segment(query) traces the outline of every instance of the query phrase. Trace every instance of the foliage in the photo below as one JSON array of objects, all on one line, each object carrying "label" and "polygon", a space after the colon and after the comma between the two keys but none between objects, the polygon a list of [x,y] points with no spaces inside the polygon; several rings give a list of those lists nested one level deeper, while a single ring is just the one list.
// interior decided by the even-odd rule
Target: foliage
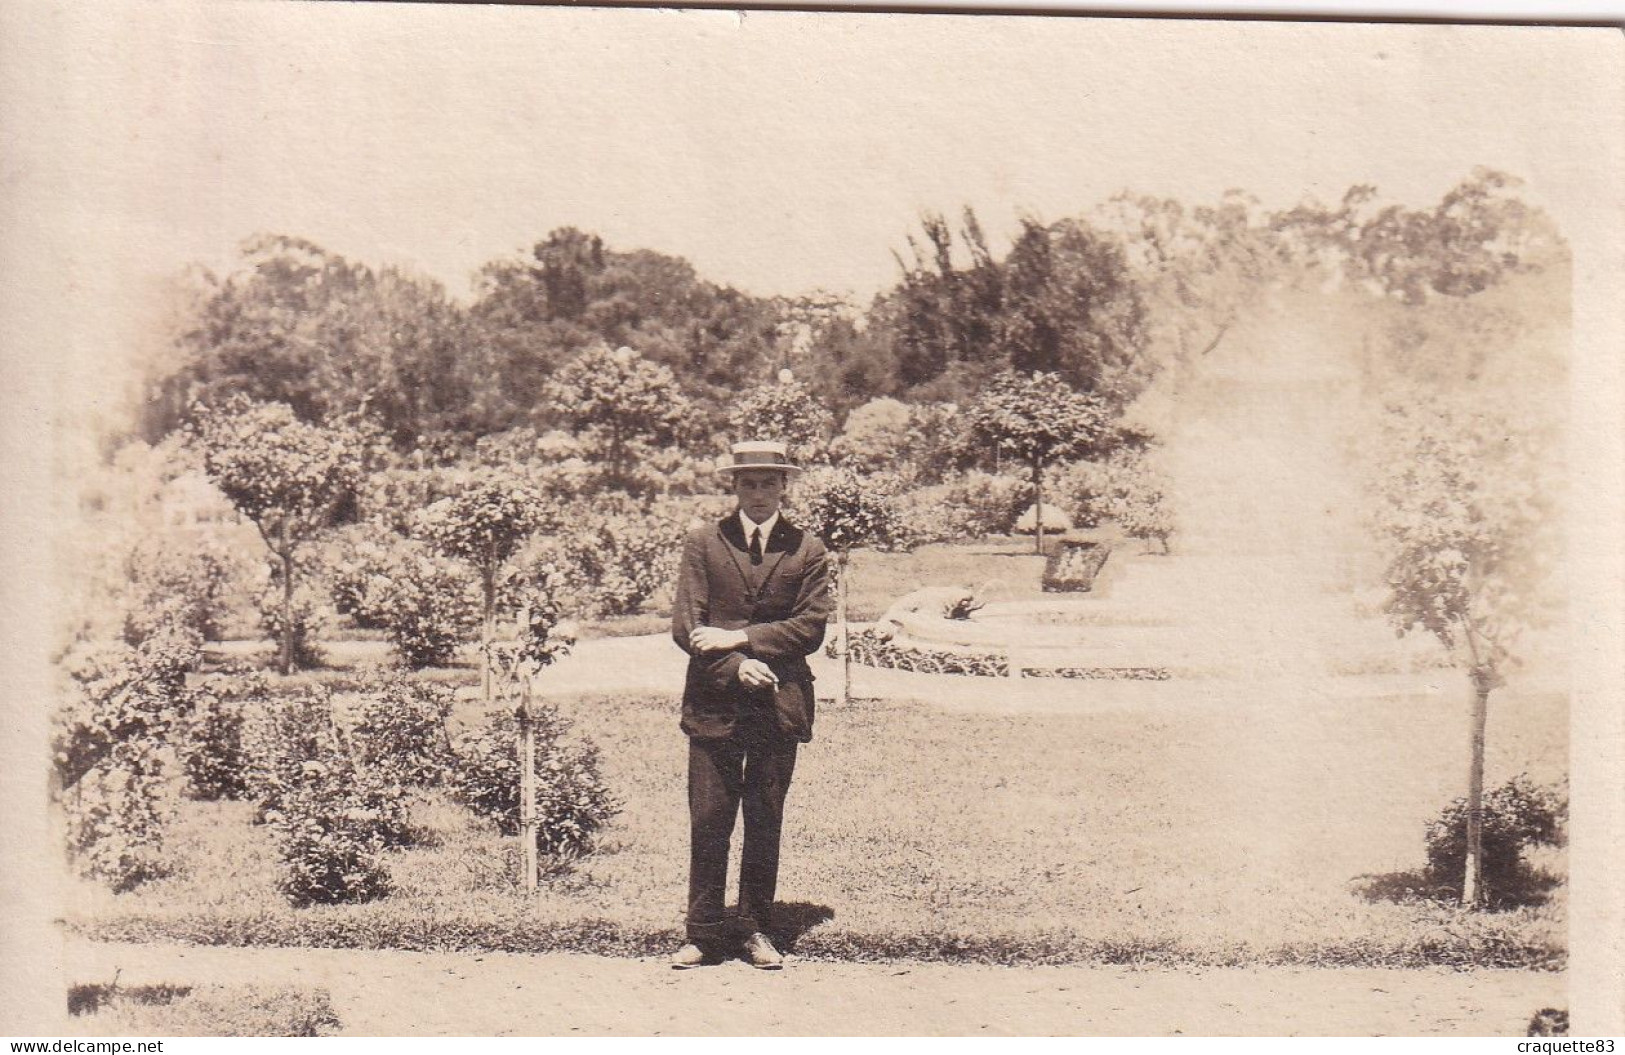
[{"label": "foliage", "polygon": [[57,786],[69,789],[94,768],[105,765],[114,748],[125,743],[160,745],[166,740],[178,710],[187,672],[198,664],[201,643],[194,634],[170,627],[134,648],[98,648],[74,652],[64,659],[69,679],[65,696],[53,719],[52,754]]},{"label": "foliage", "polygon": [[[537,847],[543,854],[568,859],[590,853],[595,835],[620,811],[620,804],[610,792],[601,775],[597,748],[588,741],[568,742],[568,725],[551,705],[531,703],[536,748],[535,767],[537,794]],[[459,739],[453,782],[461,800],[478,814],[494,819],[503,835],[519,835],[520,764],[518,758],[518,722],[512,714],[503,712],[492,715],[484,724]]]},{"label": "foliage", "polygon": [[[1568,807],[1567,798],[1561,788],[1536,785],[1522,774],[1483,795],[1483,879],[1492,902],[1515,902],[1530,885],[1525,851],[1534,846],[1558,846],[1563,844]],[[1440,888],[1460,883],[1466,857],[1468,808],[1466,798],[1457,798],[1427,826],[1427,878]]]},{"label": "foliage", "polygon": [[[321,574],[326,583],[334,608],[339,614],[349,616],[359,628],[382,629],[388,625],[389,585],[395,574],[403,542],[401,535],[379,520],[368,520],[362,523],[335,529],[321,563]],[[408,510],[417,511],[422,506],[410,506]]]},{"label": "foliage", "polygon": [[1005,475],[972,470],[950,478],[942,487],[942,499],[955,525],[957,538],[978,538],[1012,533],[1019,515],[1032,503],[1033,491],[1031,483]]},{"label": "foliage", "polygon": [[458,563],[437,556],[407,540],[401,540],[382,574],[389,576],[378,584],[384,610],[381,621],[399,658],[410,669],[448,665],[479,620],[479,598],[471,577]]},{"label": "foliage", "polygon": [[280,573],[274,571],[270,581],[256,596],[260,625],[273,641],[282,642],[291,657],[291,669],[314,669],[322,664],[324,655],[319,646],[319,640],[330,628],[330,618],[323,599],[310,587],[300,586],[295,589],[291,604],[287,604],[280,581]]},{"label": "foliage", "polygon": [[750,389],[742,394],[729,412],[728,422],[734,442],[750,440],[774,440],[788,444],[791,460],[799,464],[811,464],[828,461],[833,415],[803,383],[792,376],[789,371],[783,371],[778,379]]},{"label": "foliage", "polygon": [[442,465],[423,467],[396,464],[370,473],[360,482],[356,502],[358,514],[370,532],[385,528],[399,534],[410,534],[414,519],[422,510],[457,493],[463,481],[463,472],[453,467]]},{"label": "foliage", "polygon": [[248,707],[262,707],[270,692],[262,675],[247,668],[230,668],[203,677],[187,695],[188,711],[181,724],[182,734],[177,743],[177,751],[192,797],[206,801],[246,798],[248,793],[248,754],[243,740]]},{"label": "foliage", "polygon": [[147,881],[169,875],[174,869],[165,852],[165,831],[175,815],[159,765],[149,754],[121,744],[109,758],[108,764],[92,770],[65,795],[64,803],[68,829],[68,845],[80,874],[106,882],[116,892],[127,891]]},{"label": "foliage", "polygon": [[975,461],[975,453],[966,441],[964,422],[957,406],[950,403],[909,404],[884,396],[855,408],[848,416],[842,431],[831,444],[832,460],[859,473],[889,472],[914,485],[940,482],[955,469]]},{"label": "foliage", "polygon": [[596,500],[573,507],[568,519],[572,526],[560,536],[560,558],[566,583],[591,608],[603,616],[633,614],[656,592],[669,586],[675,577],[685,523],[662,506],[645,507],[630,499],[606,494]]},{"label": "foliage", "polygon": [[967,412],[972,434],[1034,467],[1035,476],[1047,464],[1080,453],[1102,448],[1110,437],[1108,407],[1099,397],[1079,393],[1055,373],[1034,373],[1026,376],[1009,370],[996,376]]},{"label": "foliage", "polygon": [[388,267],[374,270],[302,239],[271,234],[245,242],[240,269],[223,277],[207,276],[196,282],[175,342],[182,358],[165,373],[148,379],[146,429],[153,439],[186,418],[192,400],[213,404],[232,394],[288,405],[301,419],[330,422],[365,407],[397,445],[406,446],[437,432],[495,428],[515,412],[500,397],[500,377],[483,343],[473,337],[464,313],[437,282]]},{"label": "foliage", "polygon": [[600,458],[607,462],[610,486],[625,487],[633,454],[644,444],[661,445],[675,442],[689,412],[671,369],[649,361],[626,345],[612,351],[606,344],[588,348],[564,365],[547,385],[544,396],[578,435],[585,435]]},{"label": "foliage", "polygon": [[1169,541],[1176,527],[1167,494],[1168,482],[1155,466],[1153,454],[1142,450],[1121,447],[1102,460],[1076,462],[1061,471],[1056,482],[1062,504],[1071,512],[1076,523],[1090,526],[1112,521],[1127,537],[1160,543],[1164,553],[1169,551]]},{"label": "foliage", "polygon": [[196,664],[200,642],[194,635],[171,627],[147,639],[141,646],[84,653],[70,657],[68,693],[55,717],[52,743],[56,785],[66,818],[69,850],[79,871],[122,891],[172,871],[165,854],[165,830],[173,813],[165,772],[166,742],[181,707],[186,672]]},{"label": "foliage", "polygon": [[242,576],[241,563],[220,547],[206,544],[184,549],[170,544],[149,542],[138,545],[130,554],[126,568],[128,584],[123,633],[126,644],[137,646],[164,626],[184,627],[208,642],[220,640],[231,597]]},{"label": "foliage", "polygon": [[469,562],[484,578],[492,578],[530,534],[542,528],[556,526],[556,516],[541,494],[525,481],[502,469],[479,467],[450,494],[424,509],[414,523],[414,533],[444,555]]},{"label": "foliage", "polygon": [[279,889],[293,905],[371,900],[389,893],[390,878],[381,856],[385,847],[410,842],[405,791],[390,772],[358,763],[333,718],[333,701],[326,689],[311,689],[272,702],[246,730],[250,747],[249,787],[263,820],[274,832],[281,866]]},{"label": "foliage", "polygon": [[298,550],[329,525],[342,503],[352,501],[367,462],[369,440],[366,431],[350,425],[317,426],[300,421],[286,404],[253,402],[234,396],[218,407],[200,409],[192,425],[192,440],[202,452],[205,471],[236,508],[254,523],[270,552],[278,559],[283,589],[282,610],[276,618],[281,645],[281,669],[287,674],[298,661],[296,639],[303,620],[294,610],[295,561]]},{"label": "foliage", "polygon": [[202,452],[205,471],[236,508],[257,525],[269,548],[279,554],[311,537],[326,526],[340,503],[353,497],[365,469],[366,438],[362,431],[350,425],[320,426],[301,421],[285,403],[256,403],[234,396],[218,407],[200,408],[190,434]]},{"label": "foliage", "polygon": [[1473,668],[1496,671],[1508,661],[1517,632],[1539,616],[1553,558],[1550,531],[1550,495],[1543,489],[1538,468],[1539,448],[1533,436],[1517,429],[1501,407],[1477,404],[1470,396],[1417,393],[1391,399],[1386,406],[1376,455],[1379,504],[1374,522],[1387,556],[1388,614],[1399,633],[1426,630]]},{"label": "foliage", "polygon": [[441,785],[452,765],[451,743],[447,723],[453,707],[452,693],[446,686],[412,681],[400,675],[378,674],[358,687],[359,703],[354,725],[350,729],[351,750],[359,767],[373,773],[389,785],[426,788]]},{"label": "foliage", "polygon": [[568,591],[563,577],[551,564],[539,563],[510,582],[510,601],[517,615],[512,640],[488,642],[485,646],[495,667],[502,670],[512,679],[532,677],[569,653],[578,638],[579,630],[575,623],[562,618],[560,598]]},{"label": "foliage", "polygon": [[[742,381],[762,376],[765,362],[775,361],[781,312],[776,303],[701,279],[687,260],[647,250],[618,251],[594,234],[562,227],[535,244],[526,258],[494,261],[482,270],[478,300],[469,312],[508,403],[526,413],[536,406],[536,395],[574,354],[596,345],[636,347],[650,362],[675,372],[686,395],[696,402],[708,427],[720,425],[720,409],[731,403]],[[545,408],[541,424],[553,424],[568,404]]]},{"label": "foliage", "polygon": [[874,481],[845,468],[818,468],[802,474],[792,485],[790,511],[796,523],[810,531],[835,552],[844,553],[861,546],[883,549],[906,549],[913,543],[892,493]]},{"label": "foliage", "polygon": [[[963,399],[977,392],[989,377],[1003,370],[1059,373],[1070,383],[1121,402],[1135,388],[1135,364],[1145,340],[1145,307],[1117,241],[1074,218],[1047,224],[1027,217],[1004,260],[994,258],[972,210],[964,211],[958,247],[947,221],[935,214],[922,219],[924,243],[909,238],[913,257],[897,287],[878,300],[868,319],[868,329],[889,335],[895,351],[895,376],[898,386],[916,399]],[[955,258],[969,256],[963,267]]]}]

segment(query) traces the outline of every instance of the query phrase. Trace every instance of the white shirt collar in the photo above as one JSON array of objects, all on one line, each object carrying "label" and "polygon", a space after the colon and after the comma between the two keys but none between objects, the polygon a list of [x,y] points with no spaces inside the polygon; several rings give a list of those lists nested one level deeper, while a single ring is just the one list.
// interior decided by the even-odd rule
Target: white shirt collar
[{"label": "white shirt collar", "polygon": [[744,537],[748,545],[753,530],[759,528],[761,532],[762,545],[765,549],[768,540],[779,518],[779,514],[777,510],[765,521],[759,525],[750,519],[743,510],[739,510],[738,515],[744,531]]}]

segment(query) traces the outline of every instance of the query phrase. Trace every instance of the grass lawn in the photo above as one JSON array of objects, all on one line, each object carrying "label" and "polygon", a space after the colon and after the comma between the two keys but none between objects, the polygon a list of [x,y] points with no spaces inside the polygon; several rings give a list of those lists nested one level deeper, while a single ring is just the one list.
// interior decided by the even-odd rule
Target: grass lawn
[{"label": "grass lawn", "polygon": [[[1189,712],[1003,715],[949,712],[915,701],[862,702],[820,715],[816,741],[803,749],[789,803],[780,896],[793,951],[805,956],[1208,965],[1238,964],[1560,966],[1565,930],[1563,889],[1540,907],[1473,914],[1428,902],[1369,902],[1353,892],[1357,877],[1419,868],[1423,825],[1456,791],[1466,764],[1459,710],[1434,700],[1383,697],[1306,713],[1278,700],[1244,714]],[[391,855],[396,894],[372,904],[294,910],[275,894],[275,852],[245,803],[185,803],[171,844],[184,872],[120,896],[86,883],[74,887],[68,915],[75,926],[103,938],[423,949],[575,950],[630,954],[668,951],[678,939],[686,876],[685,744],[676,727],[676,694],[654,697],[574,696],[560,707],[603,751],[607,778],[626,803],[598,853],[551,879],[530,901],[515,890],[517,847],[449,801],[430,798],[416,812],[430,836],[425,845]],[[1567,752],[1564,700],[1498,692],[1490,736],[1491,783],[1523,770],[1540,779],[1560,779]]]}]

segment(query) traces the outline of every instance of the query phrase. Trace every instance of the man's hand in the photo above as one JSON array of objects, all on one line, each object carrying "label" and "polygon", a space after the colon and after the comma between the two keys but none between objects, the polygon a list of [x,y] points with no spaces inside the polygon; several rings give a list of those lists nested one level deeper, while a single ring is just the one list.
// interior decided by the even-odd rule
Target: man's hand
[{"label": "man's hand", "polygon": [[701,653],[722,652],[747,647],[749,638],[743,631],[722,629],[708,626],[699,626],[690,632],[690,644],[694,650]]},{"label": "man's hand", "polygon": [[755,688],[765,688],[779,685],[778,678],[767,664],[758,659],[746,658],[740,665],[737,676],[740,682],[748,687]]}]

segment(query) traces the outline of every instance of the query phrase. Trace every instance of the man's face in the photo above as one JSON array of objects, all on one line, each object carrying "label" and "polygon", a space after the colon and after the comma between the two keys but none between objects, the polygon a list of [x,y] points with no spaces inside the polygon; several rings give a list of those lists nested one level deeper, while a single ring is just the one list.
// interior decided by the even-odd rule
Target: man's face
[{"label": "man's face", "polygon": [[761,523],[778,511],[786,487],[786,474],[779,470],[763,469],[740,470],[733,474],[733,489],[739,508],[754,522]]}]

